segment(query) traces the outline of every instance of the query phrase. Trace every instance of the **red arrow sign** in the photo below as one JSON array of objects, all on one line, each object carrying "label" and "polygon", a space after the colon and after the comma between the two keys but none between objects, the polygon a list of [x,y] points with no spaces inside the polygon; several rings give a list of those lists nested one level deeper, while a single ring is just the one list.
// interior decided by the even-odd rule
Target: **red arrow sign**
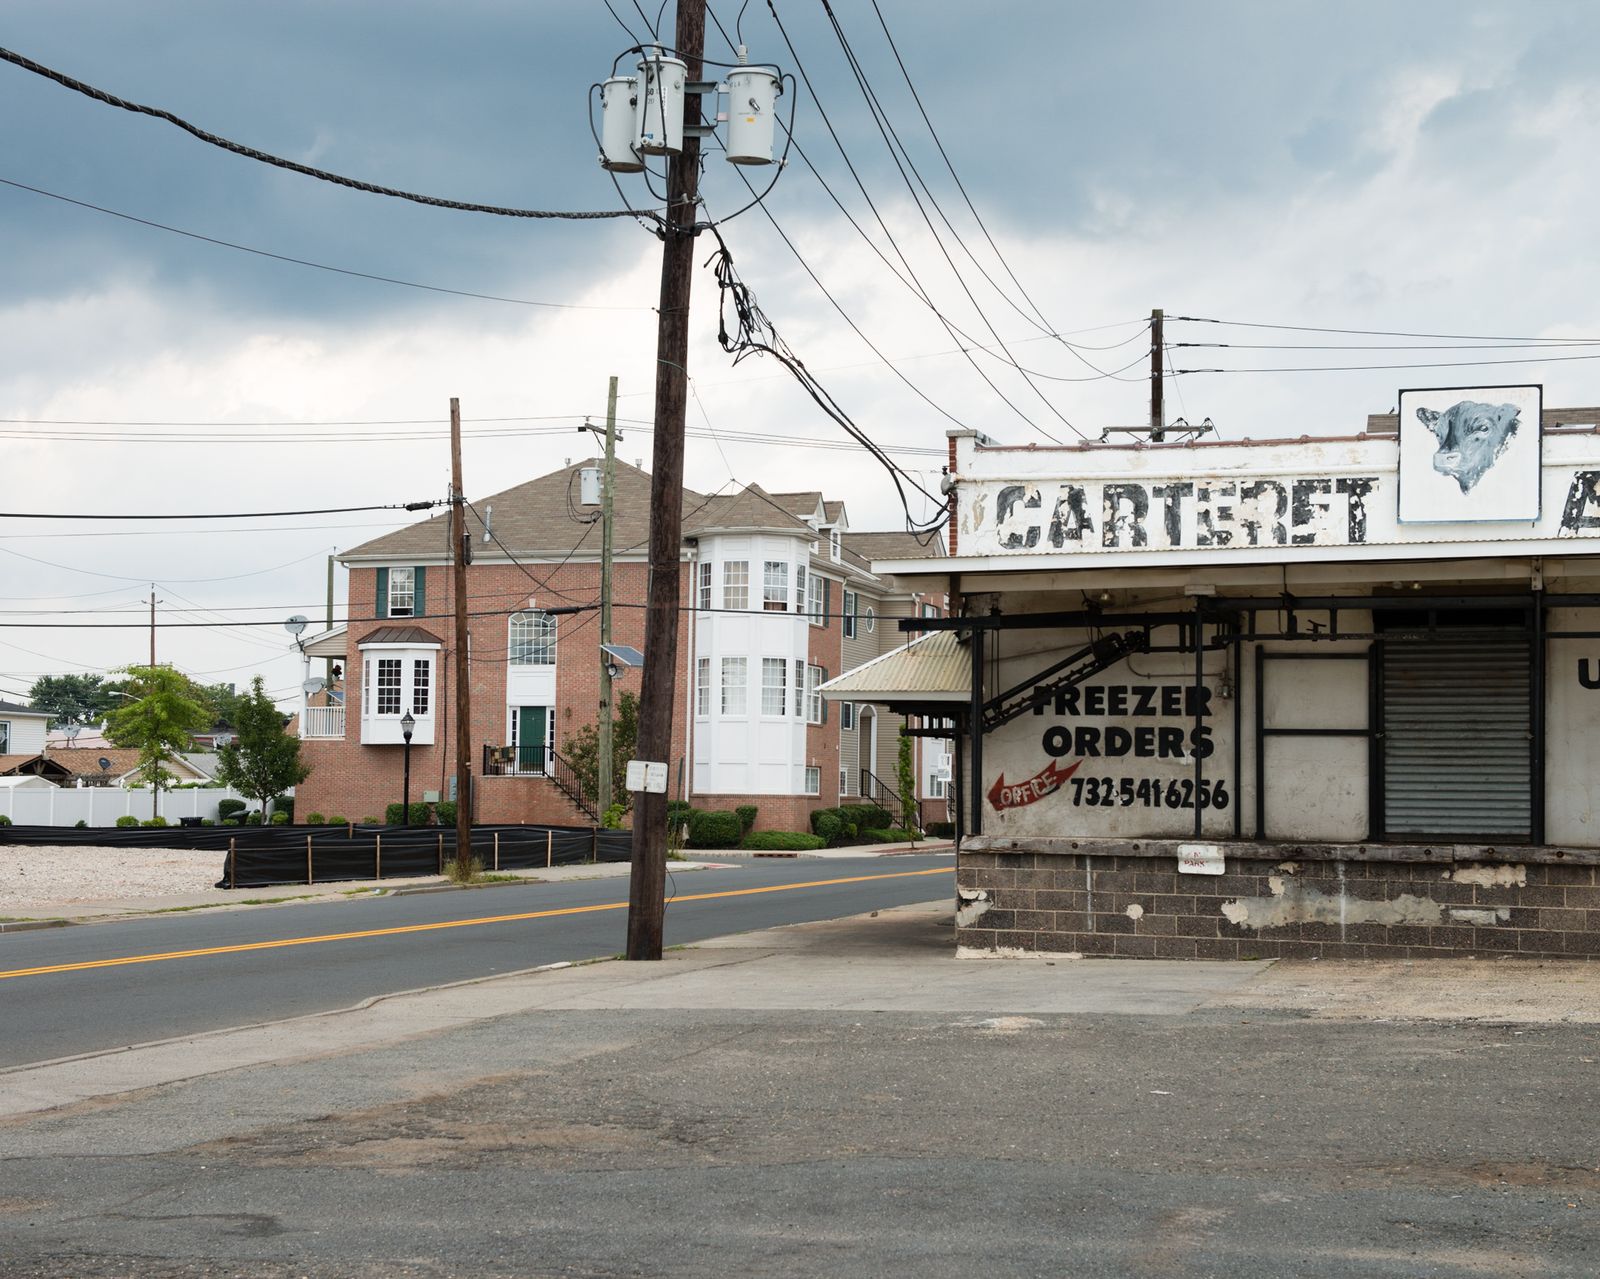
[{"label": "red arrow sign", "polygon": [[1055,792],[1081,767],[1082,759],[1063,769],[1053,759],[1045,768],[1028,780],[1008,785],[1002,772],[988,792],[987,797],[991,805],[997,812],[1030,804]]}]

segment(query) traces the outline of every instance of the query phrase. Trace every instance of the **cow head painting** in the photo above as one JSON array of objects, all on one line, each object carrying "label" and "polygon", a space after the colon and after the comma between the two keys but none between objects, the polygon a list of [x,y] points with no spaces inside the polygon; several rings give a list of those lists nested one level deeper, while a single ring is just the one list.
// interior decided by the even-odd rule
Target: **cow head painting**
[{"label": "cow head painting", "polygon": [[1519,408],[1512,404],[1492,404],[1474,401],[1461,401],[1441,412],[1425,408],[1417,408],[1417,418],[1436,436],[1437,448],[1433,458],[1433,469],[1457,482],[1462,493],[1467,494],[1503,454],[1519,426]]}]

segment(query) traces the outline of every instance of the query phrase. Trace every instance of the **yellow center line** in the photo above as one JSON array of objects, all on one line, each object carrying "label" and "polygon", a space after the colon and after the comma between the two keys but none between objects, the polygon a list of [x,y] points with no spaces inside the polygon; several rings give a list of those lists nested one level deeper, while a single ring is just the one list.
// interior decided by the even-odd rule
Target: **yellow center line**
[{"label": "yellow center line", "polygon": [[[0,980],[13,978],[265,950],[356,939],[399,935],[626,909],[629,903],[625,901],[474,918],[311,936],[42,966],[0,972]],[[680,894],[667,898],[668,903],[701,901],[891,879],[953,873],[953,867],[938,867],[924,870],[875,874],[692,894]]]}]

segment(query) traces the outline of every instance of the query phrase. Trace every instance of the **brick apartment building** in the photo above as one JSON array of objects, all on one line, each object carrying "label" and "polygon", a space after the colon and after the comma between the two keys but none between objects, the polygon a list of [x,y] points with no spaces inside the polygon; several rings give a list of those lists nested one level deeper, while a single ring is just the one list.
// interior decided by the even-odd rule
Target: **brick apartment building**
[{"label": "brick apartment building", "polygon": [[[899,646],[896,617],[944,613],[945,596],[921,593],[871,571],[872,560],[943,554],[901,532],[851,532],[844,507],[816,492],[770,494],[754,485],[724,496],[683,492],[679,651],[669,795],[710,809],[756,804],[759,829],[807,829],[810,811],[863,797],[886,798],[895,785],[900,719],[877,708],[828,703],[817,690],[823,682]],[[572,465],[475,503],[467,519],[475,547],[467,572],[475,821],[589,823],[593,799],[578,787],[562,752],[573,732],[597,720],[600,663],[598,609],[554,616],[549,610],[597,604],[600,596],[600,507],[582,502],[587,462]],[[299,717],[302,753],[313,771],[297,792],[297,810],[351,818],[379,817],[402,793],[402,715],[412,714],[411,796],[454,796],[453,599],[447,516],[442,515],[353,548],[339,557],[349,570],[348,623],[303,643],[308,658],[328,660],[338,677]],[[644,647],[650,478],[646,472],[618,462],[614,492],[613,643]],[[916,767],[924,820],[943,820],[945,782],[938,767],[950,744],[917,738]],[[640,672],[630,670],[614,682],[614,698],[639,690]]]}]

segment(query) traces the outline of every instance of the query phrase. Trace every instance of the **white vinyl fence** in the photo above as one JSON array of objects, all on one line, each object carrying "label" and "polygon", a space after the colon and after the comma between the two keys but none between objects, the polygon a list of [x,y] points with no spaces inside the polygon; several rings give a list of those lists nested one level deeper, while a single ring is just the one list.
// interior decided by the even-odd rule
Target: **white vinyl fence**
[{"label": "white vinyl fence", "polygon": [[[73,827],[81,819],[89,826],[114,826],[117,818],[128,815],[144,820],[152,817],[152,797],[148,787],[128,788],[94,787],[76,788],[0,788],[0,810],[17,825]],[[159,813],[175,826],[181,816],[217,819],[219,801],[226,799],[246,799],[232,788],[207,788],[203,789],[162,791],[159,802]],[[253,809],[257,802],[247,801]]]}]

